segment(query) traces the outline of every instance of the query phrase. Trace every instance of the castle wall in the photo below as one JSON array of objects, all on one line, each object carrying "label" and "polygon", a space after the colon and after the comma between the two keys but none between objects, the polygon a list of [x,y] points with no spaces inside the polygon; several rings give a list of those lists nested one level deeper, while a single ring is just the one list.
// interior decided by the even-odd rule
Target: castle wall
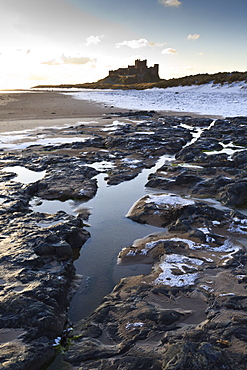
[{"label": "castle wall", "polygon": [[159,68],[159,66],[160,65],[156,64],[154,66],[149,68],[150,72],[150,75],[151,73],[154,77],[155,76],[159,77],[159,70],[158,72]]},{"label": "castle wall", "polygon": [[135,61],[135,67],[140,70],[143,68],[147,68],[147,60],[144,60],[142,61],[138,59],[136,60]]}]

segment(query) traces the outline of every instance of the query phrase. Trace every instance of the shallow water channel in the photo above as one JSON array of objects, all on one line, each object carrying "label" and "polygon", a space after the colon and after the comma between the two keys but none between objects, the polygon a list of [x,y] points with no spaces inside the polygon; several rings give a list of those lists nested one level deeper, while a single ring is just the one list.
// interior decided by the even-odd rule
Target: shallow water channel
[{"label": "shallow water channel", "polygon": [[[97,307],[104,296],[110,293],[113,288],[119,281],[122,277],[147,273],[151,270],[151,266],[142,264],[127,266],[117,266],[117,256],[123,247],[133,244],[134,240],[138,239],[155,232],[164,231],[164,229],[148,225],[139,224],[132,221],[125,217],[131,206],[141,197],[149,192],[158,192],[151,189],[145,190],[144,186],[147,180],[149,173],[153,172],[167,161],[171,161],[174,157],[169,155],[165,155],[159,160],[155,166],[150,169],[145,169],[133,180],[127,181],[115,186],[108,186],[104,179],[107,173],[101,173],[96,176],[98,183],[98,190],[95,197],[87,202],[75,202],[70,200],[65,202],[56,200],[52,201],[44,200],[41,203],[39,198],[34,198],[31,204],[34,211],[38,212],[53,213],[62,210],[70,214],[75,214],[81,210],[89,208],[91,213],[88,223],[91,225],[87,228],[91,235],[88,240],[82,247],[74,263],[76,268],[76,273],[82,276],[80,284],[72,300],[69,310],[69,318],[73,323],[89,315]],[[104,169],[104,162],[101,168],[100,164],[91,165],[97,168]]]},{"label": "shallow water channel", "polygon": [[[130,181],[122,183],[116,186],[108,186],[104,180],[105,173],[97,176],[99,188],[95,198],[84,204],[87,207],[92,207],[92,213],[89,219],[91,237],[82,248],[80,252],[80,257],[75,261],[76,271],[84,276],[82,282],[78,290],[72,300],[69,311],[69,317],[74,322],[90,314],[98,305],[103,297],[110,292],[123,276],[127,276],[148,273],[151,269],[150,265],[144,265],[120,266],[116,265],[118,254],[123,247],[131,245],[136,240],[154,232],[158,232],[164,230],[156,227],[136,223],[126,218],[126,214],[135,201],[146,194],[144,187],[148,174],[154,170],[154,168],[150,170],[145,170],[136,178]],[[162,163],[159,161],[158,168]]]}]

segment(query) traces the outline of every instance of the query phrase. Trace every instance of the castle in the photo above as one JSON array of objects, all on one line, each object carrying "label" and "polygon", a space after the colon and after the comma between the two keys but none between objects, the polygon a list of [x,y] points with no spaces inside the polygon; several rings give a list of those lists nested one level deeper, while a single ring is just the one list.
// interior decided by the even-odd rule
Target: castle
[{"label": "castle", "polygon": [[142,60],[136,59],[134,65],[129,65],[128,68],[120,68],[116,70],[110,70],[108,76],[99,82],[111,84],[122,84],[127,85],[131,84],[140,83],[156,82],[160,80],[158,72],[159,66],[160,65],[156,64],[152,67],[147,67],[147,60]]}]

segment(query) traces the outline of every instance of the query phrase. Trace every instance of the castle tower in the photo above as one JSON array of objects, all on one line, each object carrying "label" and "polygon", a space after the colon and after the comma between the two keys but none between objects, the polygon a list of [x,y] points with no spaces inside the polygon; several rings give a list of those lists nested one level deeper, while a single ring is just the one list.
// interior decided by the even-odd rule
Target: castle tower
[{"label": "castle tower", "polygon": [[147,68],[147,60],[142,60],[142,61],[138,59],[136,60],[135,61],[135,68],[139,70],[142,70],[143,68]]},{"label": "castle tower", "polygon": [[151,74],[158,77],[159,79],[159,64],[154,64],[154,65],[151,70]]}]

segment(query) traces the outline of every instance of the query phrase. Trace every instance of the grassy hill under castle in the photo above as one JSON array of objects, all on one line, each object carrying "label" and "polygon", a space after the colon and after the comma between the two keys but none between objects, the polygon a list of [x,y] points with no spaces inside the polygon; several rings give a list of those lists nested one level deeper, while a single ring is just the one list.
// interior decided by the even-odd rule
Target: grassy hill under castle
[{"label": "grassy hill under castle", "polygon": [[161,79],[155,82],[143,82],[127,84],[118,83],[117,81],[114,83],[109,83],[109,80],[106,78],[93,83],[73,84],[47,85],[38,85],[33,88],[74,88],[107,89],[144,89],[157,87],[158,88],[163,88],[183,86],[202,85],[210,83],[223,85],[226,84],[230,84],[238,82],[243,82],[247,83],[247,72],[236,72],[220,72],[213,74],[199,74],[177,78],[167,79]]}]

